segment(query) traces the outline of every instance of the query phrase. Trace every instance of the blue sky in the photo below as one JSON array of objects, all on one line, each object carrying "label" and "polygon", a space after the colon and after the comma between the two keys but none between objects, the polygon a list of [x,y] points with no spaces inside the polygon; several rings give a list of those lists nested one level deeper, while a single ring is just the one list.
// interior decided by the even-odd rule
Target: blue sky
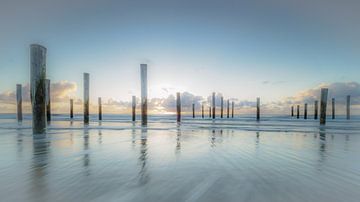
[{"label": "blue sky", "polygon": [[360,18],[360,1],[323,0],[305,1],[286,0],[260,1],[238,1],[227,0],[223,1],[203,0],[184,1],[160,0],[149,1],[141,0],[122,1],[72,0],[55,1],[41,0],[28,1],[22,0],[2,0],[0,8],[0,24],[2,28],[0,35],[0,92],[14,90],[16,83],[27,84],[29,79],[29,43],[40,43],[48,48],[48,77],[55,83],[63,80],[78,83],[77,96],[82,97],[82,72],[89,72],[91,76],[91,96],[94,101],[98,95],[106,99],[129,100],[133,94],[140,95],[139,69],[140,63],[147,63],[149,70],[149,97],[165,97],[177,91],[188,92],[206,97],[214,91],[220,92],[226,97],[237,98],[241,100],[254,100],[258,95],[265,101],[274,101],[291,96],[300,91],[315,87],[322,83],[359,81],[360,69],[360,26],[358,22]]}]

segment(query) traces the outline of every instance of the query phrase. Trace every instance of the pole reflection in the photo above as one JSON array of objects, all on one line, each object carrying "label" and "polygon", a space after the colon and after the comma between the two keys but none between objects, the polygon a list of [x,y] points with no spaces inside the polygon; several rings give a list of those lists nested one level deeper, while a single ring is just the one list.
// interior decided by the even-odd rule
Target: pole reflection
[{"label": "pole reflection", "polygon": [[139,185],[144,185],[148,183],[150,179],[149,180],[149,175],[147,171],[148,167],[147,169],[148,150],[147,145],[147,127],[142,127],[141,132],[140,152],[139,161],[141,168],[140,167],[139,178]]},{"label": "pole reflection", "polygon": [[85,175],[90,175],[90,171],[89,167],[90,163],[89,146],[89,130],[87,126],[85,126],[84,131],[83,137],[84,141],[83,149],[84,151],[83,161],[83,165],[85,169]]},{"label": "pole reflection", "polygon": [[326,131],[324,127],[320,127],[319,132],[320,147],[319,148],[319,161],[320,165],[318,167],[319,170],[322,170],[322,166],[324,166],[324,163],[326,159],[327,154],[326,153]]},{"label": "pole reflection", "polygon": [[45,199],[47,191],[47,183],[46,176],[48,175],[47,171],[47,167],[49,162],[49,154],[50,142],[46,136],[46,134],[42,134],[44,135],[39,135],[33,136],[33,155],[31,169],[31,198],[35,201],[45,201]]},{"label": "pole reflection", "polygon": [[180,154],[181,150],[181,129],[180,124],[177,125],[177,130],[176,143],[175,154],[177,158]]}]

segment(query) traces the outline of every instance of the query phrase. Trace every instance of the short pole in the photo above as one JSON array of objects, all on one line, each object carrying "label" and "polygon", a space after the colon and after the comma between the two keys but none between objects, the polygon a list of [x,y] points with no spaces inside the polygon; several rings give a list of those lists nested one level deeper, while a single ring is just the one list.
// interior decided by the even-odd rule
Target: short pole
[{"label": "short pole", "polygon": [[232,101],[232,118],[234,118],[234,101]]},{"label": "short pole", "polygon": [[18,122],[21,122],[23,120],[22,109],[22,86],[21,84],[17,84],[16,86],[16,90],[17,106],[17,118]]},{"label": "short pole", "polygon": [[176,97],[177,114],[177,122],[180,123],[181,121],[181,103],[180,96],[180,92],[177,92]]},{"label": "short pole", "polygon": [[70,99],[70,117],[72,120],[74,116],[73,113],[73,103],[74,105],[73,99]]},{"label": "short pole", "polygon": [[32,128],[34,134],[42,134],[46,132],[46,99],[45,90],[46,68],[46,55],[47,49],[41,45],[33,44],[30,47],[30,58],[31,74],[30,87],[31,91],[30,94],[32,106]]},{"label": "short pole", "polygon": [[202,103],[202,117],[204,120],[204,105]]},{"label": "short pole", "polygon": [[350,95],[347,96],[346,111],[346,116],[347,120],[350,120]]},{"label": "short pole", "polygon": [[260,99],[258,96],[257,101],[257,109],[256,118],[258,122],[260,119]]},{"label": "short pole", "polygon": [[291,106],[291,117],[295,116],[294,115],[294,106]]},{"label": "short pole", "polygon": [[84,73],[83,78],[84,76],[84,124],[88,124],[89,122],[89,87],[90,77],[89,73]]},{"label": "short pole", "polygon": [[323,88],[321,89],[321,93],[320,110],[320,123],[321,125],[325,125],[326,123],[326,112],[327,104],[328,90],[327,88]]},{"label": "short pole", "polygon": [[98,117],[101,122],[102,119],[102,101],[100,96],[98,99]]},{"label": "short pole", "polygon": [[213,92],[212,97],[212,118],[215,119],[215,112],[216,108],[215,103],[216,105],[215,100],[215,92]]},{"label": "short pole", "polygon": [[193,102],[192,107],[192,117],[195,118],[195,104]]},{"label": "short pole", "polygon": [[335,119],[335,98],[332,98],[332,119]]},{"label": "short pole", "polygon": [[223,97],[221,97],[221,118],[223,118]]},{"label": "short pole", "polygon": [[132,121],[134,122],[136,119],[136,96],[132,96]]},{"label": "short pole", "polygon": [[297,105],[297,119],[301,118],[300,117],[300,107],[301,106]]},{"label": "short pole", "polygon": [[47,121],[50,122],[51,120],[51,101],[50,86],[50,81],[51,80],[47,79],[45,81],[45,86],[46,102],[46,109]]},{"label": "short pole", "polygon": [[314,103],[314,119],[317,120],[318,118],[318,101],[317,99]]},{"label": "short pole", "polygon": [[306,103],[305,102],[304,109],[304,119],[307,119],[307,108],[308,104]]},{"label": "short pole", "polygon": [[147,125],[147,64],[142,64],[140,65],[141,73],[141,115],[142,125]]},{"label": "short pole", "polygon": [[229,118],[229,114],[230,104],[229,98],[227,101],[227,118]]},{"label": "short pole", "polygon": [[211,107],[209,107],[209,118],[213,117],[211,115]]}]

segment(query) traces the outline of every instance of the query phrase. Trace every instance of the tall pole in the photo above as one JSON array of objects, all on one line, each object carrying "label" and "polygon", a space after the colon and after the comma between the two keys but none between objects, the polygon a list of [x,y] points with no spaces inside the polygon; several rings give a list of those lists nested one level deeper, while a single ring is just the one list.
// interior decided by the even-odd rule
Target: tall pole
[{"label": "tall pole", "polygon": [[348,121],[350,118],[350,95],[347,96],[346,111],[346,117]]},{"label": "tall pole", "polygon": [[32,128],[34,134],[41,134],[46,132],[46,105],[45,90],[46,68],[46,55],[47,49],[41,45],[35,44],[30,45],[30,59],[31,71],[30,86],[31,90],[30,94],[32,106]]},{"label": "tall pole", "polygon": [[192,117],[195,118],[195,104],[193,102],[192,107]]},{"label": "tall pole", "polygon": [[326,112],[327,104],[328,90],[327,88],[323,88],[321,89],[321,93],[320,110],[320,123],[321,125],[325,125],[326,121]]},{"label": "tall pole", "polygon": [[101,122],[102,119],[102,101],[100,96],[98,99],[98,117]]},{"label": "tall pole", "polygon": [[294,115],[294,106],[291,106],[291,117],[295,116]]},{"label": "tall pole", "polygon": [[232,101],[232,118],[234,118],[234,101]]},{"label": "tall pole", "polygon": [[258,96],[257,101],[257,109],[256,118],[258,122],[260,119],[260,99]]},{"label": "tall pole", "polygon": [[147,64],[142,64],[140,65],[141,73],[141,115],[142,125],[147,125]]},{"label": "tall pole", "polygon": [[223,118],[223,97],[221,97],[221,118]]},{"label": "tall pole", "polygon": [[136,119],[136,96],[132,96],[132,121],[135,121]]},{"label": "tall pole", "polygon": [[90,77],[89,73],[84,73],[83,78],[84,76],[84,82],[83,80],[84,84],[84,124],[88,124],[89,122],[89,89],[90,81]]},{"label": "tall pole", "polygon": [[229,113],[230,105],[229,107],[230,103],[229,98],[227,101],[227,118],[229,118]]},{"label": "tall pole", "polygon": [[332,119],[335,119],[335,98],[332,98]]},{"label": "tall pole", "polygon": [[47,79],[45,81],[46,103],[46,109],[47,121],[50,122],[51,120],[51,101],[50,86],[50,81],[51,80]]},{"label": "tall pole", "polygon": [[314,119],[317,120],[318,118],[318,100],[316,100],[314,104]]},{"label": "tall pole", "polygon": [[73,113],[73,99],[70,99],[70,117],[72,120],[74,116]]},{"label": "tall pole", "polygon": [[301,106],[297,105],[297,119],[301,118],[300,117],[300,107]]},{"label": "tall pole", "polygon": [[22,86],[21,84],[17,84],[16,86],[16,90],[17,106],[17,118],[18,122],[21,122],[23,120],[22,109]]},{"label": "tall pole", "polygon": [[180,92],[177,92],[176,97],[177,114],[177,122],[180,123],[181,121],[181,103],[180,96]]},{"label": "tall pole", "polygon": [[215,101],[215,92],[213,92],[212,97],[212,118],[215,119],[215,108],[216,110]]},{"label": "tall pole", "polygon": [[306,103],[305,102],[304,109],[304,119],[307,119],[307,108],[308,104]]}]

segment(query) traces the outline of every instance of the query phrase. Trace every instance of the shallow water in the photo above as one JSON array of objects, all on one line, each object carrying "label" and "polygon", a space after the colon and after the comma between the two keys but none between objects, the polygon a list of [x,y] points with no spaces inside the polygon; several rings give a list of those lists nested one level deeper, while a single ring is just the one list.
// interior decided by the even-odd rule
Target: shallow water
[{"label": "shallow water", "polygon": [[326,127],[320,128],[317,120],[298,120],[287,117],[265,117],[258,123],[251,117],[243,117],[212,121],[184,117],[183,123],[179,126],[174,122],[174,118],[169,116],[152,117],[147,128],[142,128],[138,122],[132,124],[127,116],[105,116],[106,121],[100,123],[95,121],[84,127],[79,116],[72,123],[64,116],[55,116],[48,129],[46,137],[32,138],[30,118],[26,117],[22,124],[18,125],[12,116],[0,116],[0,201],[207,201],[326,201],[360,201],[360,119],[356,117],[348,122],[341,117],[335,121],[329,120]]}]

